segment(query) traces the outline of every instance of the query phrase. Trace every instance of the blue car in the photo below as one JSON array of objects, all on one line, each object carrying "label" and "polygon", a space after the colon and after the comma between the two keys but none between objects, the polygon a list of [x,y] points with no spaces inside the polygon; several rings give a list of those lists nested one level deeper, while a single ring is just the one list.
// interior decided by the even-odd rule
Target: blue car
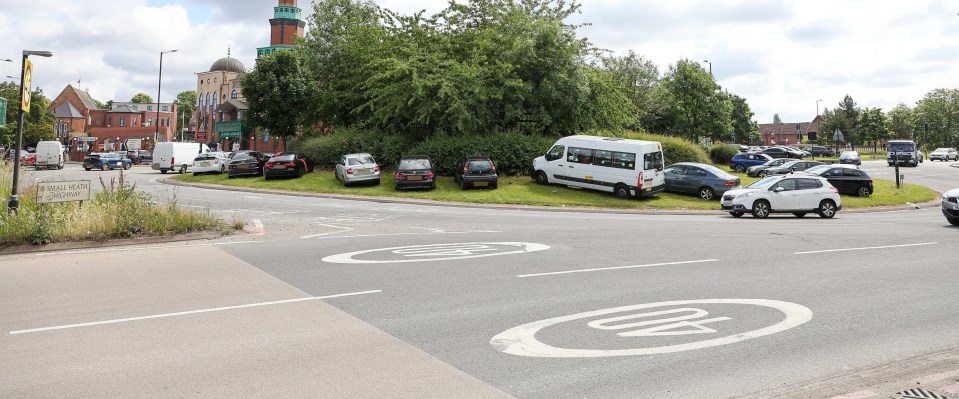
[{"label": "blue car", "polygon": [[753,166],[761,165],[774,159],[768,155],[756,153],[741,153],[734,156],[730,163],[730,169],[740,173],[744,172],[748,169]]},{"label": "blue car", "polygon": [[94,169],[106,170],[108,169],[113,170],[119,168],[126,169],[130,169],[132,162],[129,158],[123,157],[115,153],[93,153],[85,156],[83,163],[83,168],[88,171]]},{"label": "blue car", "polygon": [[707,201],[719,198],[727,191],[740,188],[741,182],[739,178],[711,165],[698,163],[679,163],[668,166],[664,171],[665,177],[665,191],[687,194],[694,194]]}]

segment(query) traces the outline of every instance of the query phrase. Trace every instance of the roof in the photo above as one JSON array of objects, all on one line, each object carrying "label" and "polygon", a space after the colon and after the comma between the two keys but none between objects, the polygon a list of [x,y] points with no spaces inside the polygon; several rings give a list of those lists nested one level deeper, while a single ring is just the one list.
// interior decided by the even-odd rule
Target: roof
[{"label": "roof", "polygon": [[83,106],[91,110],[95,109],[99,109],[99,108],[95,100],[91,97],[87,91],[81,90],[75,88],[71,85],[68,86],[74,90],[83,105]]},{"label": "roof", "polygon": [[224,102],[217,107],[216,111],[224,111],[228,112],[234,110],[234,109],[239,110],[246,110],[249,108],[248,105],[243,102],[239,101],[235,99],[231,99]]},{"label": "roof", "polygon": [[84,118],[83,114],[71,103],[68,100],[63,103],[54,110],[55,115],[60,118]]},{"label": "roof", "polygon": [[246,69],[242,63],[239,60],[229,57],[218,59],[212,66],[209,71],[212,72],[222,71],[227,72],[245,73]]},{"label": "roof", "polygon": [[127,105],[121,105],[112,110],[107,111],[107,112],[114,113],[140,113],[140,111],[134,109]]}]

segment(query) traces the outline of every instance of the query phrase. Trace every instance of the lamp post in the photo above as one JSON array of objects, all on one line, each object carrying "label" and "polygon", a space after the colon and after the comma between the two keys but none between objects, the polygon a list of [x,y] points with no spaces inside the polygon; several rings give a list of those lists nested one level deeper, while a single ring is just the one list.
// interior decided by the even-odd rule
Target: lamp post
[{"label": "lamp post", "polygon": [[817,118],[819,115],[819,103],[823,101],[823,100],[819,99],[821,100],[816,100],[816,106],[817,110],[816,112]]},{"label": "lamp post", "polygon": [[155,132],[154,139],[155,141],[159,140],[160,103],[160,99],[162,83],[162,66],[163,54],[177,52],[177,49],[172,50],[160,52],[160,62],[158,82],[157,107],[156,113],[155,128]]},{"label": "lamp post", "polygon": [[708,70],[711,76],[712,74],[712,65],[710,61],[708,60],[706,60],[702,61],[708,64]]},{"label": "lamp post", "polygon": [[18,191],[20,160],[24,119],[24,110],[22,105],[26,97],[31,95],[29,87],[25,86],[27,77],[32,85],[32,67],[29,78],[27,75],[27,67],[28,57],[31,55],[46,57],[52,57],[52,52],[48,51],[36,51],[24,50],[22,53],[22,63],[20,80],[21,98],[21,106],[19,110],[18,121],[18,127],[15,139],[14,167],[12,179],[12,184],[11,195],[8,202],[8,210],[9,214],[16,214],[19,204]]}]

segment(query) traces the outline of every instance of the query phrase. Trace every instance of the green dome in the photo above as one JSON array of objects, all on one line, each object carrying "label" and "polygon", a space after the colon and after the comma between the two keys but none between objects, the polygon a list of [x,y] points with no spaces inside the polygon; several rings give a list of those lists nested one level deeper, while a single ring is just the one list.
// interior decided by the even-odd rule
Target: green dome
[{"label": "green dome", "polygon": [[210,71],[211,72],[223,71],[228,72],[245,73],[246,69],[241,62],[236,59],[230,57],[226,57],[218,60],[211,66]]}]

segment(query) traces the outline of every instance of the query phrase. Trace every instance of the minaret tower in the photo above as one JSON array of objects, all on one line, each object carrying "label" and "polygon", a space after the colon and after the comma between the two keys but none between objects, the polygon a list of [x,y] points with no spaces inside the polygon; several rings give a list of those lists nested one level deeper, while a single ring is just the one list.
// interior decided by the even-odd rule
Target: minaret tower
[{"label": "minaret tower", "polygon": [[294,41],[294,37],[298,37],[302,38],[304,34],[305,23],[301,18],[301,9],[297,7],[297,0],[278,0],[278,6],[274,7],[274,18],[270,19],[271,29],[271,47],[257,48],[257,58],[283,49],[291,49],[295,48]]}]

